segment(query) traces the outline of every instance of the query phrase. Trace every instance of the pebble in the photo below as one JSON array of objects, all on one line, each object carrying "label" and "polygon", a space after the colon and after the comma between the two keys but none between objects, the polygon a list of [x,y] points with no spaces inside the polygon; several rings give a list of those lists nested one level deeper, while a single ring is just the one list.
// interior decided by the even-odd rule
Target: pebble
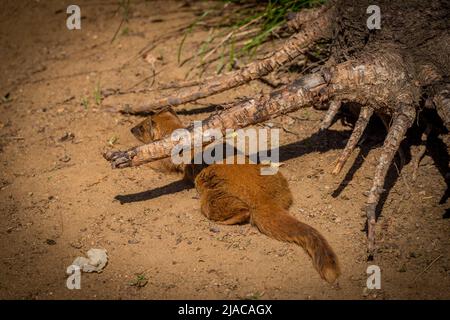
[{"label": "pebble", "polygon": [[220,231],[221,230],[217,227],[211,227],[209,230],[214,233],[219,233]]},{"label": "pebble", "polygon": [[71,241],[70,246],[72,246],[73,248],[80,249],[84,246],[79,242],[74,242],[76,241],[72,242]]},{"label": "pebble", "polygon": [[46,244],[51,245],[56,245],[56,241],[52,239],[46,239]]}]

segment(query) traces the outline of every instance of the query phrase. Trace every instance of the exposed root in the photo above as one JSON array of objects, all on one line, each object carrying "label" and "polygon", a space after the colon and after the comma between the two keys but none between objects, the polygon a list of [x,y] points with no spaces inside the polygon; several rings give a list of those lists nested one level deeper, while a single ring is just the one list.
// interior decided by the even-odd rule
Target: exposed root
[{"label": "exposed root", "polygon": [[308,27],[294,35],[286,42],[282,48],[267,58],[251,63],[242,69],[216,78],[210,78],[199,87],[195,89],[182,91],[176,96],[170,97],[166,97],[143,106],[137,107],[131,110],[123,110],[123,112],[130,113],[144,113],[166,106],[175,106],[203,98],[228,90],[264,76],[283,65],[291,61],[301,54],[305,52],[308,46],[328,34],[330,25],[330,19],[328,14],[324,13],[315,20],[308,24]]},{"label": "exposed root", "polygon": [[320,130],[324,130],[329,128],[331,125],[333,121],[341,106],[341,101],[336,100],[332,100],[329,105],[329,108],[323,120],[321,125]]},{"label": "exposed root", "polygon": [[335,175],[339,173],[342,169],[354,149],[358,143],[370,119],[373,114],[373,109],[369,107],[362,107],[357,121],[355,125],[354,129],[349,139],[345,148],[341,154],[332,173]]},{"label": "exposed root", "polygon": [[433,101],[436,106],[437,113],[438,113],[444,123],[444,124],[450,131],[450,84],[447,84],[443,86],[443,88],[433,97]]},{"label": "exposed root", "polygon": [[311,22],[316,20],[328,10],[330,2],[326,5],[325,5],[318,8],[304,9],[297,13],[296,13],[294,17],[286,23],[286,29],[291,32],[297,32],[299,31]]},{"label": "exposed root", "polygon": [[[306,107],[312,104],[317,96],[319,91],[327,84],[321,72],[305,76],[285,87],[268,95],[261,95],[260,97],[235,104],[234,106],[214,114],[204,121],[202,127],[203,132],[209,129],[219,129],[224,135],[226,129],[235,129],[262,122],[287,112],[292,112],[302,107]],[[104,158],[111,162],[112,168],[123,168],[132,166],[136,166],[170,156],[173,148],[182,141],[173,141],[170,136],[149,144],[133,148],[127,151],[112,151],[104,153]],[[191,125],[188,129],[191,137],[190,141],[194,141],[194,129]],[[202,141],[204,145],[214,142],[213,137],[209,140],[207,138]]]},{"label": "exposed root", "polygon": [[[338,163],[336,171],[340,170],[359,140],[372,114],[379,109],[393,111],[393,120],[384,144],[367,202],[368,246],[369,253],[373,255],[375,238],[375,224],[376,220],[375,211],[382,193],[386,175],[390,165],[407,130],[415,120],[415,108],[412,103],[417,93],[416,89],[405,81],[401,57],[393,50],[381,57],[377,55],[367,55],[356,61],[347,61],[337,65],[330,70],[325,69],[321,72],[305,76],[287,86],[270,94],[240,102],[208,118],[203,124],[203,131],[213,128],[218,129],[223,133],[228,129],[235,129],[265,121],[281,114],[291,112],[314,103],[328,99],[333,99],[332,110],[328,113],[324,128],[328,126],[339,108],[339,101],[350,100],[365,105],[362,109],[354,131]],[[160,159],[169,156],[173,147],[179,143],[167,137],[154,143],[134,148],[124,152],[108,152],[103,156],[110,161],[113,168],[121,168],[135,166]],[[386,101],[396,101],[397,107],[389,107],[385,105]],[[191,135],[191,141],[194,141],[194,131],[192,126],[188,128]],[[210,144],[214,140],[203,140],[203,145]],[[390,100],[393,96],[397,100]]]},{"label": "exposed root", "polygon": [[414,107],[409,105],[408,106],[404,105],[399,111],[398,113],[394,114],[391,128],[389,130],[383,146],[381,155],[376,168],[372,186],[369,192],[368,197],[366,210],[368,233],[368,250],[369,256],[373,256],[375,247],[375,235],[376,213],[376,208],[380,199],[380,195],[384,190],[385,179],[390,166],[401,143],[405,136],[406,132],[410,127],[414,121],[416,112]]}]

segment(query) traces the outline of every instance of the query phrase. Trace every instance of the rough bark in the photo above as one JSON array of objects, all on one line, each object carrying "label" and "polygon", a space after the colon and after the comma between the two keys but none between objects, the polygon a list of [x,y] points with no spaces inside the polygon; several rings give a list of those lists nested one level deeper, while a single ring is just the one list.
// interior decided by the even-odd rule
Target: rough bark
[{"label": "rough bark", "polygon": [[340,172],[361,138],[364,131],[373,113],[373,109],[366,107],[361,108],[359,116],[352,133],[343,152],[342,152],[332,173],[337,174]]},{"label": "rough bark", "polygon": [[[141,112],[167,105],[175,105],[199,99],[237,86],[262,76],[295,58],[312,42],[328,34],[332,35],[332,55],[322,70],[299,80],[269,95],[264,95],[238,103],[220,113],[211,116],[204,124],[204,129],[219,128],[222,132],[228,128],[241,128],[311,104],[332,101],[330,108],[322,124],[322,131],[330,126],[342,103],[351,102],[362,106],[360,116],[335,170],[335,174],[340,170],[359,140],[372,114],[377,114],[384,118],[392,117],[392,124],[389,128],[375,172],[366,207],[368,231],[368,252],[372,255],[375,249],[376,210],[383,192],[386,175],[402,140],[415,119],[417,109],[431,105],[448,128],[450,124],[450,18],[450,1],[434,0],[427,2],[416,0],[398,1],[380,0],[376,3],[381,9],[382,24],[380,30],[369,30],[366,23],[368,6],[373,4],[371,0],[332,0],[324,10],[304,14],[305,22],[298,33],[288,40],[282,49],[266,59],[254,62],[245,68],[234,73],[210,80],[197,90],[184,91],[176,97],[165,98],[132,112]],[[171,148],[177,143],[166,138],[154,143],[125,151],[109,152],[104,156],[116,168],[130,167],[169,156]]]},{"label": "rough bark", "polygon": [[394,116],[392,125],[385,140],[375,173],[372,186],[369,192],[366,209],[368,232],[368,251],[371,256],[373,256],[375,249],[375,235],[376,213],[376,208],[379,202],[380,196],[384,190],[385,178],[395,155],[401,143],[405,136],[406,132],[412,124],[415,118],[416,111],[414,107],[410,105],[402,105],[399,113]]}]

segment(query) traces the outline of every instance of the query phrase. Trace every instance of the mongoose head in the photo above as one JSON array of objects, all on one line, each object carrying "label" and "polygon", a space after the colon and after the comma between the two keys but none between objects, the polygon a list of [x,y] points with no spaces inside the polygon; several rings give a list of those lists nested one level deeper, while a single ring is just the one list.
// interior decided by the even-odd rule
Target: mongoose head
[{"label": "mongoose head", "polygon": [[149,143],[160,139],[169,134],[173,131],[184,126],[174,111],[170,108],[167,108],[153,115],[149,116],[137,125],[130,130],[133,135],[139,140],[144,143]]}]

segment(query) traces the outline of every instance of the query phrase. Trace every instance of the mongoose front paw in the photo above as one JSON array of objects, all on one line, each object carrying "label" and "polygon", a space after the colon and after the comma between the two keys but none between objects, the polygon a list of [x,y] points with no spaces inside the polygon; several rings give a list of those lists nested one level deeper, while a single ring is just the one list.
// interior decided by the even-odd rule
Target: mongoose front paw
[{"label": "mongoose front paw", "polygon": [[103,157],[108,161],[110,162],[113,169],[118,168],[123,168],[132,166],[132,156],[129,152],[125,151],[108,151],[104,153],[103,152]]}]

